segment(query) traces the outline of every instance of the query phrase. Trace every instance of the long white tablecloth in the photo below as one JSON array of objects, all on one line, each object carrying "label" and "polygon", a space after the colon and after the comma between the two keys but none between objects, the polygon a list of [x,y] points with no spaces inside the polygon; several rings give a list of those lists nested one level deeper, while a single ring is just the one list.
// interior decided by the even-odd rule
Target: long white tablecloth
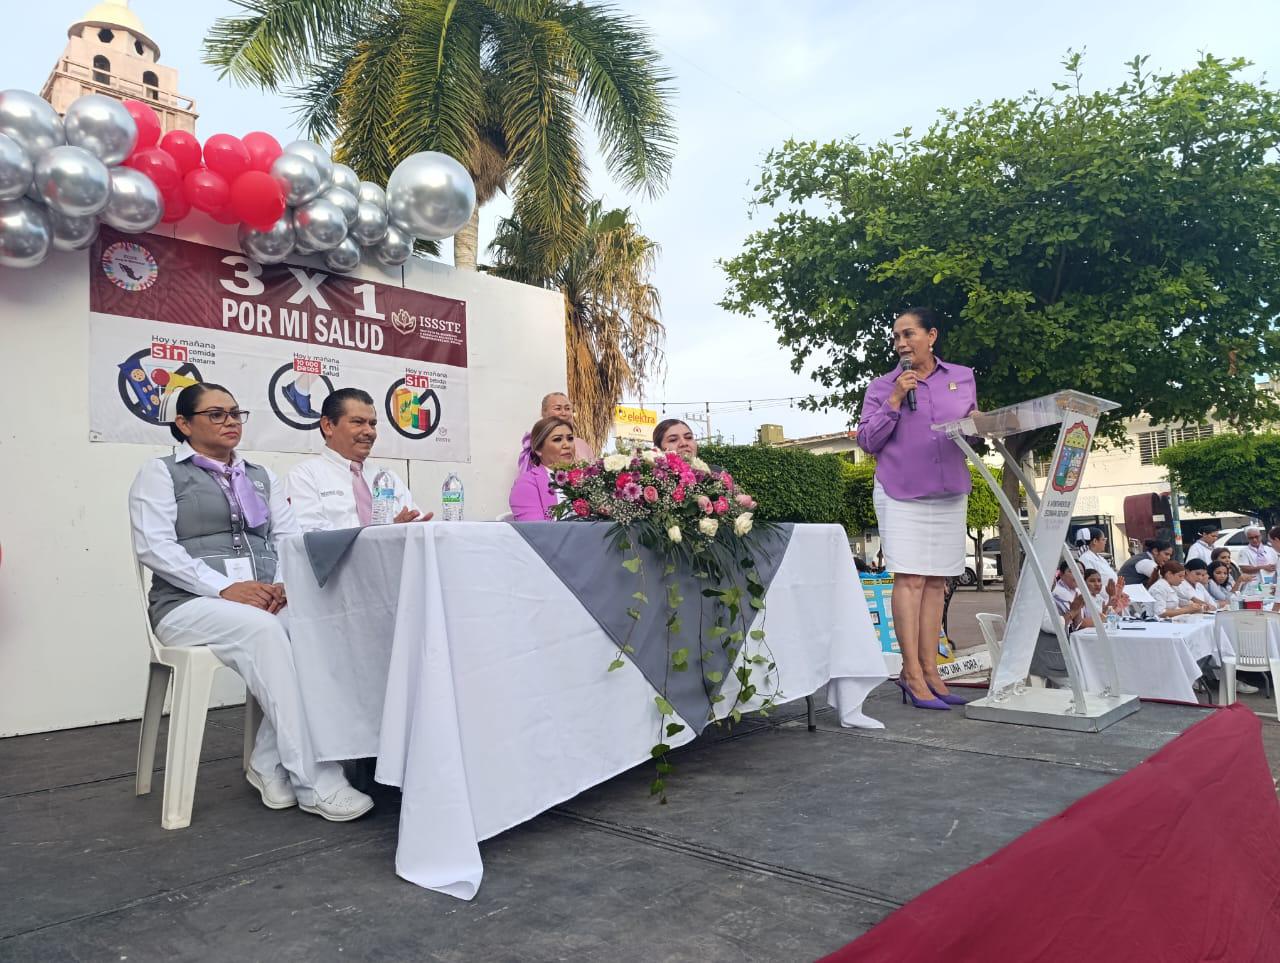
[{"label": "long white tablecloth", "polygon": [[[1122,628],[1110,633],[1121,691],[1147,698],[1189,702],[1198,702],[1192,685],[1202,675],[1197,661],[1215,652],[1213,620],[1209,618],[1203,621],[1185,622],[1125,623]],[[1072,640],[1080,659],[1086,690],[1096,691],[1102,686],[1105,676],[1098,637],[1093,629],[1073,633]]]},{"label": "long white tablecloth", "polygon": [[[478,844],[647,759],[661,729],[652,686],[628,660],[620,671],[606,671],[619,649],[515,529],[500,522],[392,525],[363,532],[324,589],[317,587],[300,537],[283,545],[294,654],[315,747],[322,760],[378,756],[377,781],[403,789],[396,871],[416,884],[468,900],[477,893],[483,873]],[[809,695],[831,680],[827,695],[844,725],[880,727],[860,711],[865,696],[888,676],[843,530],[839,526],[797,526],[755,625],[765,627],[786,699]],[[689,728],[665,742],[677,747],[693,738]],[[727,712],[734,694],[719,705]]]}]

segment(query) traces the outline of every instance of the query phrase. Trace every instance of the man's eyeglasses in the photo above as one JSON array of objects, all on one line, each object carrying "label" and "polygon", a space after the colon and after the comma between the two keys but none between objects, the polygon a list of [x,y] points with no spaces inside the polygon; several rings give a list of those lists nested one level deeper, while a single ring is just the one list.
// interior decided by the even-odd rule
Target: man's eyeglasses
[{"label": "man's eyeglasses", "polygon": [[248,419],[251,412],[239,409],[228,410],[217,408],[212,408],[201,411],[193,412],[193,416],[200,415],[207,416],[213,425],[223,425],[229,418],[238,423],[244,424]]}]

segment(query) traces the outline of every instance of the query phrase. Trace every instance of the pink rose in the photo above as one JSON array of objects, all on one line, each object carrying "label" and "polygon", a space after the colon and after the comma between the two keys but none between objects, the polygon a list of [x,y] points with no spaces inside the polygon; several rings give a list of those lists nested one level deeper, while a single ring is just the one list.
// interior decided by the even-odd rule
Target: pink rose
[{"label": "pink rose", "polygon": [[616,478],[615,487],[619,491],[623,489],[632,482],[632,475],[627,472],[620,472]]},{"label": "pink rose", "polygon": [[713,506],[713,504],[710,498],[705,495],[699,495],[697,499],[697,506],[705,513],[711,513]]},{"label": "pink rose", "polygon": [[727,501],[722,497],[715,501],[714,506],[714,510],[716,514],[723,514],[727,512],[729,507]]},{"label": "pink rose", "polygon": [[590,508],[588,502],[583,499],[577,499],[572,504],[572,508],[576,515],[580,517],[584,517],[590,514]]},{"label": "pink rose", "polygon": [[729,472],[726,471],[721,473],[720,478],[723,484],[731,491],[734,489],[734,482],[732,477]]},{"label": "pink rose", "polygon": [[740,492],[735,496],[735,500],[738,505],[746,509],[750,509],[753,505],[752,499],[747,493]]},{"label": "pink rose", "polygon": [[680,472],[680,484],[687,487],[694,485],[696,482],[696,478],[694,474],[687,470],[685,470]]},{"label": "pink rose", "polygon": [[656,488],[652,486],[646,486],[643,491],[643,496],[645,501],[651,503],[656,502],[659,496]]},{"label": "pink rose", "polygon": [[573,486],[580,486],[584,478],[584,473],[582,469],[573,469],[568,474],[569,484]]},{"label": "pink rose", "polygon": [[673,500],[677,502],[683,502],[686,496],[684,485],[679,485],[673,490],[672,495]]},{"label": "pink rose", "polygon": [[674,452],[668,452],[666,455],[666,463],[669,468],[676,471],[680,471],[686,467],[682,459]]}]

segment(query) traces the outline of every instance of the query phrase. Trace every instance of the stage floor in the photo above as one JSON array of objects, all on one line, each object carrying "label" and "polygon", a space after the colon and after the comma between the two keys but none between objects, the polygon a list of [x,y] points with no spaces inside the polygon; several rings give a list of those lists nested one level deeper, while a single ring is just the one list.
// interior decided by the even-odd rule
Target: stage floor
[{"label": "stage floor", "polygon": [[[730,735],[706,736],[676,755],[669,806],[659,807],[648,798],[649,767],[635,769],[482,846],[486,879],[470,904],[412,886],[393,875],[398,794],[380,789],[374,814],[353,824],[331,824],[296,811],[265,810],[240,774],[240,709],[211,712],[191,827],[174,833],[160,830],[160,774],[149,797],[133,797],[136,722],[0,740],[0,960],[207,960],[667,961],[807,961],[842,946],[922,891],[986,856],[1048,816],[1129,769],[1204,716],[1205,709],[1152,704],[1098,735],[1028,729],[901,707],[897,689],[886,683],[868,699],[867,712],[888,724],[888,731],[841,730],[829,710],[819,713],[819,732],[806,731],[801,700],[770,721],[747,721]],[[1273,718],[1263,728],[1273,774],[1280,770],[1280,724]]]}]

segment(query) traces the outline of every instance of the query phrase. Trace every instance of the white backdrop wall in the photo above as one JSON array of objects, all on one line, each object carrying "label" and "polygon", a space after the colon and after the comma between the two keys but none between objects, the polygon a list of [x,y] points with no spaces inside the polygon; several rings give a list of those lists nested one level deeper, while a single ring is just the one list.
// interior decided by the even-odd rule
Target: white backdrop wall
[{"label": "white backdrop wall", "polygon": [[[129,539],[126,493],[141,462],[171,448],[88,442],[88,253],[54,253],[41,267],[28,270],[0,270],[0,737],[140,717],[148,659]],[[563,303],[559,294],[413,258],[402,270],[361,267],[360,276],[467,302],[472,460],[468,463],[388,462],[407,480],[419,505],[439,513],[441,483],[455,469],[464,483],[467,519],[492,519],[505,510],[522,435],[538,416],[541,396],[566,385]],[[167,234],[235,250],[234,234],[193,214],[178,231]],[[222,672],[214,696],[223,705],[244,699],[238,679],[229,670]],[[281,476],[305,455],[251,453]],[[245,428],[245,452],[252,452],[254,419]]]}]

